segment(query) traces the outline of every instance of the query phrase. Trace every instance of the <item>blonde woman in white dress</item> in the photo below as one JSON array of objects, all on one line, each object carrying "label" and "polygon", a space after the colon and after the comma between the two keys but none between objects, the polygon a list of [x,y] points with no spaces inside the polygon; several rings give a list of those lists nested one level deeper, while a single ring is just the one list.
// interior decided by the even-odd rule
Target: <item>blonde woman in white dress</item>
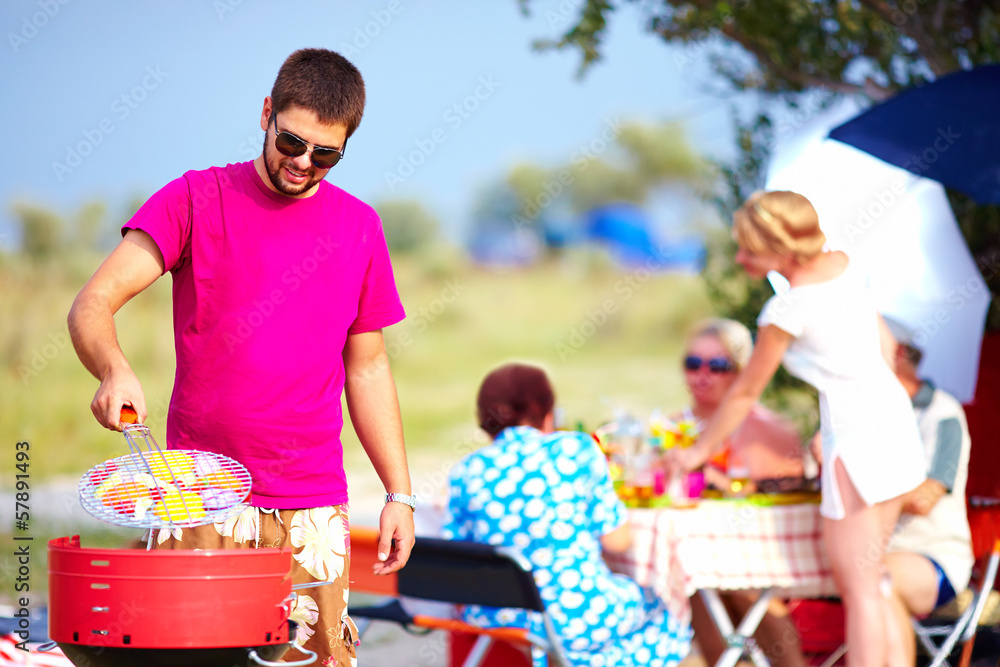
[{"label": "blonde woman in white dress", "polygon": [[866,290],[865,277],[842,251],[824,251],[825,238],[813,207],[804,196],[791,192],[758,192],[735,213],[733,234],[739,246],[736,259],[751,277],[762,278],[773,269],[788,279],[791,289],[768,300],[758,320],[758,338],[751,358],[734,382],[695,446],[672,455],[669,465],[691,471],[710,457],[749,413],[780,364],[818,390],[823,454],[822,491],[823,540],[847,615],[848,666],[854,667],[902,666],[902,637],[883,589],[883,552],[900,512],[903,494],[918,486],[925,477],[921,456],[920,438],[910,402],[889,365],[895,343]]}]

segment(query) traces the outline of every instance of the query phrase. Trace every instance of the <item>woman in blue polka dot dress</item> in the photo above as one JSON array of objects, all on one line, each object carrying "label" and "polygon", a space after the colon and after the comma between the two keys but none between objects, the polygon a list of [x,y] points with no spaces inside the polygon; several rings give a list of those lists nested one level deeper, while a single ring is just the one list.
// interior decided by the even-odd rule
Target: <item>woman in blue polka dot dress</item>
[{"label": "woman in blue polka dot dress", "polygon": [[[534,577],[556,631],[561,638],[563,652],[573,666],[663,666],[676,664],[688,653],[691,631],[670,615],[661,600],[626,576],[612,573],[602,559],[602,550],[623,551],[631,541],[624,507],[613,491],[604,456],[588,434],[553,430],[554,394],[543,370],[530,366],[510,363],[488,374],[478,393],[479,424],[495,441],[466,457],[451,471],[449,506],[443,529],[444,537],[516,548],[532,563]],[[540,615],[522,610],[467,606],[463,612],[466,621],[484,627],[512,626],[528,628],[537,635],[545,636]],[[547,665],[547,658],[537,648],[532,656],[535,667]]]}]

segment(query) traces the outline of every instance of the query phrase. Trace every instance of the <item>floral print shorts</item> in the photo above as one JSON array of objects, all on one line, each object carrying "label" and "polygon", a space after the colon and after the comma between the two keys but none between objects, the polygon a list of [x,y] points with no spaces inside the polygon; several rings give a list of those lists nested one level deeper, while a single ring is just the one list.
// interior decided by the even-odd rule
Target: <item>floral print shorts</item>
[{"label": "floral print shorts", "polygon": [[[160,549],[291,548],[293,557],[291,574],[293,584],[335,582],[328,585],[302,589],[297,595],[290,617],[299,624],[295,644],[317,653],[315,665],[325,667],[356,667],[357,628],[347,614],[349,587],[350,542],[348,504],[308,509],[268,509],[248,506],[223,522],[190,528],[157,531],[155,547]],[[285,662],[304,659],[305,654],[293,648],[284,657]]]}]

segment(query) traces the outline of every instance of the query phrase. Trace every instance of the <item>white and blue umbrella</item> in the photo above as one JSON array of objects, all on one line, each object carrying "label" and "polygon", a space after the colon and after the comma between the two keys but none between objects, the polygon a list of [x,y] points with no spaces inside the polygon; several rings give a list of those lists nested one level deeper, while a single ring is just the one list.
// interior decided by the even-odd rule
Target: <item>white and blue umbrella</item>
[{"label": "white and blue umbrella", "polygon": [[[766,184],[767,190],[791,190],[805,195],[815,206],[831,249],[842,250],[865,269],[881,312],[908,326],[915,334],[915,343],[925,352],[920,373],[965,403],[972,399],[975,390],[983,330],[990,294],[960,232],[942,184],[881,161],[867,153],[829,137],[830,131],[860,114],[858,103],[848,100],[816,114],[806,122],[780,133],[773,151]],[[777,291],[782,289],[779,276],[771,280]]]}]

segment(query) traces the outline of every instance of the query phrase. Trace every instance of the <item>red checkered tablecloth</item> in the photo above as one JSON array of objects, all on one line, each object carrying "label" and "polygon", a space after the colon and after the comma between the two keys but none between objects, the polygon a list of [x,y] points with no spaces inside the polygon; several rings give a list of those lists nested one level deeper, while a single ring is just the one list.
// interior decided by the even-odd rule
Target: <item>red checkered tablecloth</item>
[{"label": "red checkered tablecloth", "polygon": [[696,507],[688,509],[630,509],[630,521],[634,539],[630,551],[617,556],[607,555],[608,562],[615,571],[629,575],[642,585],[651,587],[666,600],[674,613],[686,617],[688,613],[688,597],[699,589],[733,590],[774,588],[779,596],[808,598],[837,595],[832,575],[822,544],[819,506],[812,503],[764,506],[745,502],[702,500]]}]

